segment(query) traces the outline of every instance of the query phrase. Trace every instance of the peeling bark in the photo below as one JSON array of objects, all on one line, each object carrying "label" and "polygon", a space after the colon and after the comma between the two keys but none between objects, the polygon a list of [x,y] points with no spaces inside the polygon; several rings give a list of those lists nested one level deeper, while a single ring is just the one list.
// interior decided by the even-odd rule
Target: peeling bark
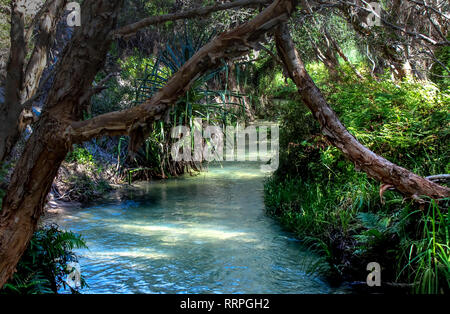
[{"label": "peeling bark", "polygon": [[40,12],[39,34],[35,45],[25,70],[23,72],[25,51],[27,43],[24,32],[23,15],[13,8],[12,12],[11,31],[11,44],[9,64],[7,70],[8,75],[7,80],[7,91],[4,103],[1,108],[2,115],[0,119],[0,162],[6,159],[19,138],[22,130],[23,125],[29,110],[24,111],[25,107],[24,104],[31,105],[28,101],[32,99],[38,89],[42,74],[47,64],[47,56],[48,50],[52,43],[56,29],[56,25],[64,11],[68,0],[54,0],[47,3],[44,10]]},{"label": "peeling bark", "polygon": [[367,173],[370,177],[375,179],[384,184],[391,185],[406,196],[416,199],[421,196],[428,196],[432,198],[442,198],[450,196],[450,189],[439,185],[425,178],[419,176],[406,169],[395,164],[376,154],[360,143],[348,131],[340,121],[336,114],[328,104],[320,91],[307,72],[293,42],[289,31],[286,24],[278,28],[276,32],[276,42],[278,52],[286,67],[290,77],[295,83],[304,103],[311,111],[320,124],[322,132],[332,144],[336,147],[350,160],[354,163],[357,170],[361,170]]},{"label": "peeling bark", "polygon": [[5,89],[5,101],[2,105],[0,102],[0,162],[2,162],[10,152],[16,141],[14,134],[11,134],[11,130],[18,130],[18,121],[21,111],[20,107],[21,99],[20,91],[23,85],[23,70],[25,56],[24,19],[24,14],[18,11],[17,3],[14,0],[11,4],[11,25],[10,36],[11,40],[10,53],[7,66],[7,73]]},{"label": "peeling bark", "polygon": [[53,0],[49,5],[47,10],[41,18],[39,25],[39,33],[37,41],[25,71],[23,88],[22,93],[22,101],[26,101],[36,93],[39,86],[40,79],[47,64],[47,56],[50,45],[51,46],[56,30],[56,26],[65,9],[68,0]]},{"label": "peeling bark", "polygon": [[270,6],[251,21],[217,37],[193,56],[154,97],[141,105],[125,111],[106,114],[83,122],[75,122],[81,120],[83,100],[91,86],[96,74],[103,64],[112,39],[111,34],[116,22],[123,0],[84,0],[82,10],[82,25],[75,33],[71,43],[65,49],[57,69],[53,86],[49,93],[47,103],[34,131],[26,145],[25,150],[15,168],[0,214],[0,288],[4,285],[14,272],[16,266],[35,230],[49,191],[58,169],[74,141],[80,142],[106,134],[128,134],[132,137],[141,134],[151,119],[156,118],[171,104],[189,88],[189,84],[202,72],[221,64],[221,58],[231,58],[248,53],[251,48],[250,44],[256,42],[266,32],[272,29],[280,22],[286,20],[294,7],[293,0],[276,0]]},{"label": "peeling bark", "polygon": [[120,135],[138,133],[152,121],[161,118],[168,106],[172,104],[190,88],[190,84],[200,75],[207,70],[221,66],[223,59],[232,59],[247,54],[261,37],[265,33],[283,21],[287,20],[294,7],[292,0],[277,0],[252,20],[232,30],[219,35],[201,49],[179,69],[163,88],[150,99],[140,105],[121,112],[114,112],[101,115],[85,121],[74,121],[69,131],[74,144],[86,141],[94,137]]},{"label": "peeling bark", "polygon": [[86,0],[83,4],[83,15],[82,26],[76,30],[73,40],[64,51],[55,76],[55,81],[49,94],[47,104],[29,140],[21,157],[15,167],[0,213],[0,288],[13,275],[16,266],[35,230],[49,191],[61,163],[72,146],[66,135],[67,119],[81,119],[81,114],[78,109],[80,105],[80,99],[91,86],[96,74],[102,67],[111,42],[108,35],[115,26],[123,0]]}]

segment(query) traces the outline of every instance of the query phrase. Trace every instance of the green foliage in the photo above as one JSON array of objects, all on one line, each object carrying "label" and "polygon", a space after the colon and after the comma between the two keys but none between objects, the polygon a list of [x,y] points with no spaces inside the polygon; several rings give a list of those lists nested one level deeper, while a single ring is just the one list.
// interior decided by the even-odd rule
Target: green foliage
[{"label": "green foliage", "polygon": [[82,275],[81,279],[81,288],[79,289],[73,289],[67,286],[65,282],[68,274],[67,265],[71,262],[77,262],[77,258],[73,252],[73,249],[82,248],[87,248],[85,243],[80,236],[73,233],[60,230],[56,225],[50,225],[36,231],[31,240],[29,246],[22,257],[17,266],[17,271],[9,282],[0,290],[0,294],[41,294],[58,293],[60,287],[64,289],[69,288],[72,293],[78,293],[86,284]]},{"label": "green foliage", "polygon": [[431,77],[436,83],[440,85],[443,90],[450,90],[450,75],[449,71],[450,67],[450,46],[447,45],[439,48],[435,53],[436,57],[439,61],[433,65],[431,73]]},{"label": "green foliage", "polygon": [[65,165],[65,171],[62,172],[59,178],[59,184],[61,188],[62,199],[66,201],[71,201],[73,200],[86,203],[96,199],[102,198],[104,194],[112,189],[107,180],[109,174],[103,175],[106,166],[100,158],[95,159],[88,149],[82,146],[76,146],[66,157],[66,162],[70,164]]},{"label": "green foliage", "polygon": [[92,164],[93,162],[93,157],[89,152],[88,150],[82,147],[77,147],[66,155],[66,162],[72,163],[75,162],[79,164],[83,164],[85,165]]},{"label": "green foliage", "polygon": [[[354,29],[348,24],[344,17],[336,14],[315,14],[311,19],[306,19],[299,25],[292,25],[291,29],[292,35],[297,46],[302,48],[298,50],[304,62],[309,63],[317,61],[317,54],[314,48],[314,44],[322,51],[326,51],[328,43],[326,41],[324,37],[324,28],[344,51],[347,56],[354,62],[359,61],[361,55],[358,49],[357,40],[357,36]],[[311,21],[313,17],[315,21]],[[301,13],[298,13],[301,17]]]},{"label": "green foliage", "polygon": [[156,0],[152,1],[130,0],[126,0],[123,7],[120,17],[124,24],[128,24],[149,16],[155,16],[159,15],[168,14],[175,3],[175,0]]},{"label": "green foliage", "polygon": [[294,93],[297,89],[294,83],[290,80],[286,80],[278,65],[276,66],[274,72],[274,66],[272,58],[267,58],[260,61],[255,62],[254,67],[255,74],[257,81],[257,91],[259,95],[264,94],[269,95],[273,98],[282,98],[290,94]]},{"label": "green foliage", "polygon": [[[436,293],[448,290],[448,231],[449,221],[445,203],[440,209],[434,204],[431,211],[425,212],[419,218],[416,205],[403,201],[401,196],[389,190],[384,193],[384,205],[380,200],[378,182],[368,178],[366,174],[355,171],[354,166],[346,160],[338,149],[331,147],[320,133],[319,127],[307,109],[296,99],[296,95],[290,95],[288,101],[280,102],[279,114],[280,124],[280,165],[274,176],[268,179],[265,185],[265,201],[268,212],[280,219],[283,224],[298,234],[300,238],[322,253],[330,267],[329,279],[360,280],[369,259],[390,266],[383,269],[384,280],[413,283],[420,282],[415,292]],[[322,66],[311,64],[307,66],[314,80],[325,93],[328,100],[350,132],[363,143],[377,153],[421,175],[429,175],[449,172],[448,146],[449,141],[448,114],[449,97],[432,83],[407,81],[396,83],[387,78],[377,82],[368,77],[363,81],[356,81],[350,72],[338,83],[328,81],[326,71]],[[417,232],[417,226],[422,226],[423,232]],[[440,230],[438,235],[429,230]]]},{"label": "green foliage", "polygon": [[[127,61],[129,59],[125,59],[123,62],[124,69],[120,76],[109,79],[105,85],[106,89],[99,94],[93,96],[91,102],[92,100],[91,113],[85,113],[85,119],[102,114],[114,111],[122,110],[130,107],[133,103],[133,98],[134,96],[132,83],[133,81],[133,73],[132,69],[138,61],[137,60]],[[100,74],[96,76],[96,81],[101,81],[106,75]]]},{"label": "green foliage", "polygon": [[440,208],[437,201],[431,200],[427,211],[421,211],[416,214],[420,217],[419,224],[422,228],[419,238],[405,238],[402,243],[407,253],[407,263],[401,270],[398,277],[406,273],[410,281],[415,283],[415,292],[420,293],[433,294],[449,292],[450,284],[450,238],[449,233],[450,229],[450,217],[448,211],[448,203],[449,199],[439,201],[444,205]]},{"label": "green foliage", "polygon": [[[446,93],[441,91],[432,83],[405,81],[397,84],[386,78],[379,82],[368,78],[364,81],[357,81],[351,78],[339,83],[327,83],[326,72],[322,67],[308,66],[311,76],[323,91],[333,108],[349,131],[361,142],[375,152],[400,165],[418,172],[421,175],[448,173],[450,161],[448,150],[450,136],[448,126],[450,99]],[[297,99],[284,104],[279,110],[281,125],[281,146],[286,153],[280,164],[281,171],[288,173],[287,169],[293,165],[316,167],[320,164],[327,169],[332,169],[336,173],[353,169],[346,163],[337,149],[328,147],[319,134],[318,126],[307,109],[299,105]],[[333,174],[330,170],[325,175]],[[296,99],[294,94],[290,99]]]},{"label": "green foliage", "polygon": [[[122,164],[126,163],[134,168],[127,169],[128,181],[156,176],[164,178],[178,175],[198,167],[195,163],[173,162],[170,152],[171,128],[178,125],[189,126],[192,135],[194,126],[194,119],[198,118],[210,124],[229,124],[245,117],[243,95],[228,88],[228,84],[231,66],[225,63],[217,69],[213,69],[198,77],[190,86],[186,94],[178,99],[175,106],[169,111],[166,119],[153,123],[143,145],[132,158],[121,158],[129,143],[129,138],[121,138],[118,144],[118,154]],[[122,72],[121,77],[125,80],[134,80],[133,95],[133,104],[140,104],[150,98],[169,81],[172,76],[210,39],[213,34],[201,29],[198,34],[194,34],[191,28],[186,26],[184,32],[174,36],[170,39],[155,57],[147,58],[136,55],[130,57],[121,63]],[[234,68],[236,72],[235,76],[238,81],[243,73],[240,69],[240,65],[236,64]]]},{"label": "green foliage", "polygon": [[[419,83],[407,81],[402,82],[397,85],[390,80],[386,79],[380,82],[370,80],[366,83],[354,83],[336,86],[334,92],[329,96],[329,100],[345,125],[356,138],[370,149],[382,155],[388,159],[404,167],[418,170],[420,175],[428,175],[434,173],[445,173],[449,163],[449,157],[446,153],[450,137],[448,126],[446,122],[449,118],[448,108],[450,104],[449,97],[432,83]],[[442,160],[433,160],[430,156],[442,158]]]},{"label": "green foliage", "polygon": [[154,66],[155,62],[153,57],[146,57],[142,55],[136,51],[135,54],[130,56],[123,60],[119,60],[119,64],[121,68],[121,78],[133,82],[137,80],[142,77],[143,73],[145,73],[148,67]]}]

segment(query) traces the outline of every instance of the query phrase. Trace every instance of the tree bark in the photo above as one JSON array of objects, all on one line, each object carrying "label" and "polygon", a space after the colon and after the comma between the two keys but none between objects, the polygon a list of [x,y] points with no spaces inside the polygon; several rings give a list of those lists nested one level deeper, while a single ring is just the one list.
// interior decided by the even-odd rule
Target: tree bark
[{"label": "tree bark", "polygon": [[122,37],[132,35],[142,28],[162,23],[169,21],[199,17],[205,17],[214,12],[249,6],[262,5],[268,4],[272,2],[272,0],[239,0],[230,2],[219,4],[187,10],[182,12],[158,16],[154,16],[144,19],[132,24],[127,25],[113,32],[115,37]]},{"label": "tree bark", "polygon": [[0,213],[0,288],[13,275],[16,266],[35,230],[49,191],[61,163],[64,159],[71,146],[67,138],[67,119],[81,119],[81,114],[78,110],[80,99],[91,86],[96,74],[102,67],[111,42],[108,35],[115,26],[123,0],[85,0],[83,4],[82,26],[77,30],[71,43],[64,52],[57,70],[54,83],[48,97],[48,101],[34,131],[29,140],[21,157],[15,167]]},{"label": "tree bark", "polygon": [[290,77],[295,83],[304,103],[311,111],[320,124],[322,132],[332,144],[338,148],[346,157],[354,163],[357,170],[361,170],[365,172],[371,177],[385,184],[391,185],[408,197],[417,198],[424,195],[433,198],[442,198],[450,196],[450,189],[446,188],[419,176],[406,169],[399,166],[376,154],[360,143],[348,131],[340,121],[336,114],[328,104],[324,97],[307,72],[301,59],[294,45],[287,25],[284,24],[277,29],[276,34],[276,39],[277,49]]},{"label": "tree bark", "polygon": [[46,11],[41,18],[39,25],[39,35],[29,61],[26,68],[22,93],[22,101],[26,101],[36,93],[39,86],[40,79],[47,64],[47,56],[50,45],[51,46],[56,30],[57,23],[64,12],[68,0],[53,0],[49,5]]},{"label": "tree bark", "polygon": [[0,135],[0,162],[4,161],[8,156],[19,138],[22,130],[20,126],[23,125],[24,113],[25,113],[23,104],[32,98],[37,92],[42,74],[47,64],[47,56],[48,50],[53,40],[56,29],[56,25],[64,11],[68,0],[52,0],[45,6],[44,11],[40,12],[39,34],[35,45],[25,70],[23,72],[25,51],[27,43],[25,39],[22,13],[20,13],[13,7],[12,11],[11,30],[11,38],[10,61],[7,70],[7,91],[4,103],[1,108],[2,116],[0,126],[1,130]]},{"label": "tree bark", "polygon": [[11,2],[11,25],[10,36],[11,40],[10,53],[7,66],[7,74],[5,88],[5,102],[0,104],[0,163],[4,160],[11,150],[17,140],[14,135],[12,130],[18,129],[18,118],[21,112],[20,106],[21,100],[20,92],[23,85],[23,71],[25,54],[24,21],[24,14],[18,10],[16,1]]},{"label": "tree bark", "polygon": [[119,112],[106,113],[85,121],[73,121],[69,130],[73,142],[78,143],[89,140],[94,137],[122,135],[127,134],[131,135],[145,132],[145,127],[152,121],[161,117],[170,104],[171,105],[190,88],[190,84],[201,74],[209,69],[215,68],[223,64],[221,59],[232,59],[247,54],[260,39],[262,35],[283,21],[287,20],[294,7],[292,0],[275,0],[273,4],[268,7],[252,20],[232,30],[219,35],[201,49],[179,69],[163,88],[150,99],[138,106]]},{"label": "tree bark", "polygon": [[90,96],[90,88],[97,72],[103,64],[112,39],[112,31],[122,4],[123,0],[84,0],[82,10],[82,26],[76,32],[72,41],[65,50],[58,66],[54,82],[47,101],[36,128],[26,146],[25,150],[15,168],[0,214],[0,288],[11,277],[18,262],[35,230],[53,180],[61,163],[74,142],[86,141],[94,137],[106,134],[130,134],[131,138],[141,136],[148,122],[152,121],[189,88],[190,83],[202,72],[221,64],[221,58],[231,58],[248,53],[251,48],[251,44],[259,40],[264,33],[272,29],[281,21],[286,21],[294,7],[293,0],[275,0],[271,5],[252,20],[236,28],[217,37],[194,55],[169,81],[170,82],[148,101],[129,110],[102,115],[89,120],[80,122],[82,115],[81,108],[85,98]]}]

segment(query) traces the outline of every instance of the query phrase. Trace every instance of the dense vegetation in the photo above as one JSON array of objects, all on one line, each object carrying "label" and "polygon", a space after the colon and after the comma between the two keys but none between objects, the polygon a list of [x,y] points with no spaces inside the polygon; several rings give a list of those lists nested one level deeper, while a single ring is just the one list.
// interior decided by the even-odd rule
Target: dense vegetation
[{"label": "dense vegetation", "polygon": [[79,235],[60,230],[58,226],[54,225],[47,225],[36,231],[32,239],[26,252],[17,266],[17,271],[12,279],[0,290],[0,294],[38,294],[57,293],[63,291],[67,291],[73,293],[77,293],[86,286],[85,278],[81,276],[81,285],[78,287],[68,285],[66,281],[71,269],[67,266],[72,262],[77,262],[77,258],[73,251],[75,249],[86,248],[86,244]]},{"label": "dense vegetation", "polygon": [[[344,157],[345,153],[323,133],[314,110],[309,110],[299,87],[290,78],[292,74],[275,40],[281,15],[290,15],[289,28],[297,50],[314,82],[350,133],[362,144],[384,158],[423,177],[450,173],[449,134],[450,54],[448,28],[448,4],[428,4],[417,1],[382,1],[383,23],[372,28],[367,25],[368,12],[360,1],[302,1],[298,8],[290,9],[297,1],[275,0],[280,9],[272,6],[267,23],[243,30],[235,27],[245,22],[251,26],[263,22],[254,19],[271,1],[236,6],[233,10],[218,9],[216,0],[125,1],[111,0],[84,0],[83,9],[95,10],[75,32],[65,24],[63,2],[52,0],[47,3],[62,6],[51,13],[47,7],[37,19],[19,14],[11,0],[0,0],[0,219],[0,293],[56,293],[64,286],[68,263],[77,261],[72,249],[86,247],[80,237],[52,226],[37,226],[37,218],[45,211],[43,201],[49,194],[53,200],[88,202],[108,195],[114,184],[129,184],[137,180],[165,179],[202,170],[202,161],[174,161],[170,153],[172,127],[183,124],[194,130],[196,118],[204,124],[225,125],[247,124],[257,119],[279,122],[280,128],[280,167],[266,182],[264,193],[267,212],[296,234],[308,247],[323,256],[318,269],[333,283],[349,282],[357,288],[368,262],[378,262],[382,267],[383,281],[387,286],[414,293],[448,293],[450,286],[450,218],[448,212],[449,199],[399,192],[398,185],[376,181]],[[139,20],[174,13],[165,21],[145,25],[127,33],[126,27]],[[173,16],[200,6],[214,6],[209,15],[195,13],[181,20]],[[23,230],[37,230],[31,239],[32,232],[14,232],[16,215],[22,215]],[[87,125],[88,131],[81,135],[73,129],[95,120],[103,127]],[[23,246],[4,244],[10,241],[2,234],[15,235]],[[45,18],[53,22],[47,36],[41,36]],[[113,112],[123,119],[110,127],[108,114]],[[235,32],[231,41],[216,35],[231,29]],[[160,114],[143,107],[146,103],[164,110]],[[10,276],[21,255],[17,271],[7,284],[3,285]],[[208,42],[208,56],[198,53]],[[192,72],[182,68],[190,60]],[[86,41],[90,43],[89,55],[84,50]],[[87,58],[77,64],[79,55]],[[79,30],[88,37],[77,36]]]},{"label": "dense vegetation", "polygon": [[[380,197],[380,184],[357,171],[336,148],[330,146],[321,134],[318,124],[299,102],[292,86],[281,84],[273,84],[270,88],[279,93],[291,89],[279,109],[281,127],[280,150],[280,167],[265,185],[265,201],[269,213],[277,217],[312,248],[324,256],[329,267],[328,277],[333,280],[357,281],[362,279],[360,275],[370,261],[376,261],[382,265],[383,281],[397,283],[418,283],[413,286],[414,292],[431,293],[441,293],[449,290],[450,268],[448,200],[431,201],[419,207],[394,191],[387,191]],[[316,64],[310,64],[310,71],[349,130],[363,143],[374,151],[424,176],[437,173],[448,173],[450,162],[448,153],[449,141],[448,116],[449,98],[446,90],[440,90],[436,84],[405,79],[401,82],[396,82],[387,77],[377,81],[368,76],[362,82],[348,71],[340,82],[329,81],[324,68]]]}]

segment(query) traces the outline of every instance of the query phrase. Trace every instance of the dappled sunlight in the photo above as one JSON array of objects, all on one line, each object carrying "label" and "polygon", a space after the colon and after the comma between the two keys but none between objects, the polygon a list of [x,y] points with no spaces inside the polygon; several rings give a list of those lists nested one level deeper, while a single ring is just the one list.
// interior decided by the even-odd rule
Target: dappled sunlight
[{"label": "dappled sunlight", "polygon": [[171,293],[182,291],[198,291],[226,293],[237,293],[247,291],[259,293],[266,292],[280,293],[305,292],[315,293],[329,291],[329,287],[322,282],[308,278],[300,262],[307,254],[298,243],[280,235],[283,231],[276,221],[265,215],[263,197],[263,182],[267,175],[261,171],[261,162],[225,162],[211,164],[200,175],[182,177],[169,180],[137,183],[132,198],[121,203],[89,208],[79,211],[75,219],[66,219],[66,225],[72,230],[79,230],[87,239],[92,251],[83,251],[81,264],[94,291],[110,291],[117,289],[112,282],[122,282],[121,272],[126,269],[128,281],[122,289],[139,292],[143,282],[146,289]]},{"label": "dappled sunlight", "polygon": [[169,254],[148,250],[149,249],[140,248],[139,251],[127,250],[102,251],[95,250],[93,251],[89,251],[88,258],[94,259],[111,260],[115,259],[119,257],[136,258],[155,259],[163,259],[171,257]]},{"label": "dappled sunlight", "polygon": [[113,226],[114,229],[119,229],[138,233],[141,235],[149,235],[166,234],[171,237],[175,236],[179,237],[180,241],[185,241],[184,237],[197,238],[205,238],[219,241],[228,240],[247,242],[257,241],[253,235],[243,232],[222,230],[210,227],[194,226],[188,226],[179,225],[181,226],[167,225],[142,225],[121,224]]},{"label": "dappled sunlight", "polygon": [[212,171],[206,172],[200,176],[203,176],[209,178],[222,178],[225,176],[236,179],[252,179],[259,178],[264,176],[264,173],[257,171],[259,172],[255,172],[239,171],[238,170],[232,171],[225,171],[216,170]]}]

